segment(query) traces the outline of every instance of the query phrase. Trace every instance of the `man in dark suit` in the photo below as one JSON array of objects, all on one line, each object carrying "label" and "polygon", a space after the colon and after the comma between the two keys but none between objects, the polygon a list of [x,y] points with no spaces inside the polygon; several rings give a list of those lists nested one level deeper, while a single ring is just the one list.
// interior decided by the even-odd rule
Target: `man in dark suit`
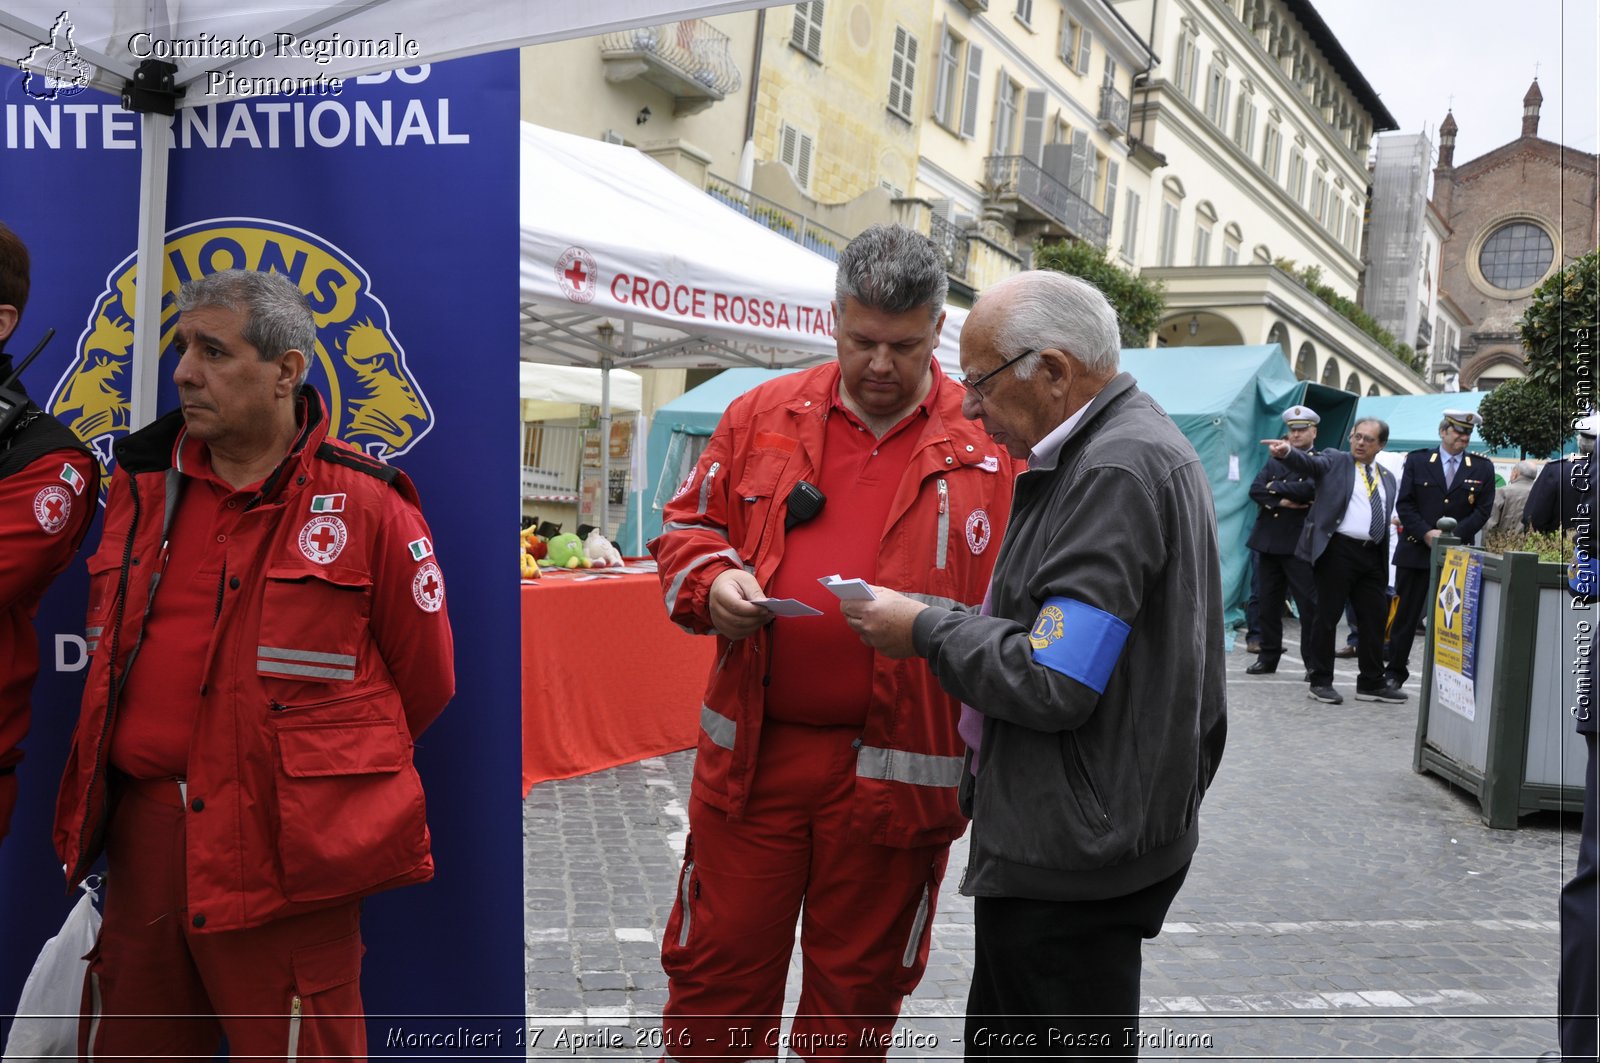
[{"label": "man in dark suit", "polygon": [[1600,429],[1600,415],[1589,415],[1574,424],[1579,454],[1546,463],[1529,493],[1523,516],[1523,525],[1536,531],[1547,532],[1565,529],[1576,529],[1580,521],[1593,520],[1593,514],[1583,512],[1585,489],[1591,481],[1597,429]]},{"label": "man in dark suit", "polygon": [[1431,549],[1438,536],[1437,520],[1448,516],[1458,521],[1453,536],[1469,544],[1487,522],[1493,506],[1496,473],[1489,459],[1465,453],[1474,429],[1483,419],[1473,411],[1445,411],[1439,427],[1440,446],[1410,451],[1405,460],[1395,512],[1400,520],[1400,538],[1394,554],[1397,607],[1391,621],[1385,655],[1387,684],[1398,690],[1410,675],[1408,665],[1417,627],[1428,595]]},{"label": "man in dark suit", "polygon": [[[1269,459],[1252,483],[1249,494],[1260,508],[1247,545],[1257,553],[1256,573],[1259,584],[1259,658],[1246,669],[1250,676],[1275,673],[1283,648],[1283,609],[1286,590],[1294,596],[1301,623],[1302,658],[1316,600],[1311,565],[1294,555],[1315,491],[1315,480],[1310,474],[1292,472],[1278,459]],[[1311,408],[1298,404],[1283,412],[1287,442],[1295,449],[1310,452],[1316,437],[1320,416]]]},{"label": "man in dark suit", "polygon": [[1374,460],[1390,435],[1387,423],[1373,417],[1358,421],[1350,436],[1351,452],[1328,450],[1313,455],[1295,449],[1286,440],[1262,440],[1290,471],[1314,476],[1316,493],[1297,548],[1297,556],[1312,565],[1316,600],[1310,635],[1302,643],[1312,699],[1332,704],[1342,704],[1343,696],[1333,687],[1334,643],[1338,621],[1347,601],[1353,603],[1359,633],[1356,699],[1391,702],[1406,701],[1406,695],[1384,684],[1382,646],[1386,614],[1389,520],[1399,490],[1393,475]]}]

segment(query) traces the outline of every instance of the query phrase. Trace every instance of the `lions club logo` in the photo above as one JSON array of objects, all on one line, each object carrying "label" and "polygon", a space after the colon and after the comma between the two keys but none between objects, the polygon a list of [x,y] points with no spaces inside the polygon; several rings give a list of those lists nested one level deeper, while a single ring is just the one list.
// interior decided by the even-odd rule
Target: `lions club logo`
[{"label": "lions club logo", "polygon": [[[432,428],[434,416],[390,327],[389,315],[362,266],[341,249],[309,231],[262,219],[220,218],[195,223],[170,232],[165,245],[161,319],[162,387],[169,387],[173,356],[170,347],[178,316],[176,297],[182,281],[231,268],[278,272],[292,278],[308,298],[319,334],[307,380],[329,400],[330,433],[383,460],[405,453]],[[79,338],[74,361],[53,389],[46,406],[95,453],[105,474],[111,470],[113,443],[129,431],[136,257],[132,254],[112,270]],[[110,477],[102,476],[102,492]]]},{"label": "lions club logo", "polygon": [[298,538],[299,548],[308,559],[320,564],[329,564],[336,559],[346,544],[348,537],[346,526],[338,517],[325,515],[312,518],[302,529]]},{"label": "lions club logo", "polygon": [[572,246],[565,250],[556,262],[555,271],[559,286],[568,299],[577,303],[588,303],[595,298],[598,269],[596,261],[588,251],[580,247]]},{"label": "lions club logo", "polygon": [[1062,637],[1064,633],[1064,614],[1060,606],[1048,605],[1041,610],[1029,635],[1030,642],[1035,649],[1043,650]]},{"label": "lions club logo", "polygon": [[57,485],[50,485],[41,489],[36,495],[33,502],[33,509],[36,520],[45,532],[52,535],[60,532],[67,524],[71,511],[71,496],[65,488]]}]

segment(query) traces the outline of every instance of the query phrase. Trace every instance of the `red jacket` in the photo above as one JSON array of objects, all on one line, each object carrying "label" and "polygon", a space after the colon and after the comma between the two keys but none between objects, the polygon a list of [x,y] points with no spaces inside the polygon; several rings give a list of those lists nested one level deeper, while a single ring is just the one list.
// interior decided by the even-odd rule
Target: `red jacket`
[{"label": "red jacket", "polygon": [[[692,633],[712,632],[707,595],[716,575],[743,565],[766,587],[783,556],[786,500],[799,479],[815,479],[839,367],[831,363],[770,382],[736,399],[728,408],[694,472],[664,509],[664,534],[651,542],[671,619]],[[1004,533],[1015,469],[1010,457],[960,413],[961,389],[941,387],[880,535],[877,583],[937,603],[980,604]],[[851,833],[860,840],[908,848],[956,839],[966,828],[955,799],[965,748],[956,730],[959,705],[939,687],[922,659],[894,660],[875,654],[871,703],[856,762]],[[770,625],[750,638],[730,642],[719,637],[719,654],[704,695],[694,786],[696,795],[738,819],[754,777],[762,720]]]},{"label": "red jacket", "polygon": [[46,589],[73,559],[92,521],[98,500],[98,464],[69,431],[42,412],[17,429],[0,447],[0,786],[0,840],[7,834],[17,789],[14,773],[22,755],[19,744],[29,729],[31,691],[41,662],[33,620]]},{"label": "red jacket", "polygon": [[[454,694],[451,636],[440,573],[414,490],[405,474],[327,437],[321,396],[305,387],[302,431],[290,453],[246,508],[250,515],[230,538],[214,622],[197,624],[195,652],[204,654],[204,681],[199,691],[174,691],[200,702],[188,754],[186,852],[188,913],[193,926],[209,931],[243,928],[433,876],[422,788],[412,762],[412,743]],[[102,848],[107,816],[107,760],[121,680],[134,659],[182,476],[172,465],[184,424],[174,413],[120,441],[100,548],[88,564],[91,583],[86,635],[92,655],[85,694],[58,801],[54,839],[71,885],[85,875]]]}]

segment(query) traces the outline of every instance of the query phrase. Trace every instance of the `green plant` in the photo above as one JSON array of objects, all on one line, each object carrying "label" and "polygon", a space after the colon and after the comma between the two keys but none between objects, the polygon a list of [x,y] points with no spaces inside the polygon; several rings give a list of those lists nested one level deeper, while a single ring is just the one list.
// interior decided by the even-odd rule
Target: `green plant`
[{"label": "green plant", "polygon": [[1496,448],[1517,448],[1522,457],[1544,457],[1558,450],[1569,433],[1569,423],[1554,395],[1536,381],[1524,378],[1506,382],[1493,389],[1481,402],[1478,411],[1484,420],[1479,433],[1485,442]]},{"label": "green plant", "polygon": [[1485,542],[1485,549],[1500,554],[1514,551],[1536,553],[1541,561],[1567,564],[1575,556],[1574,536],[1570,531],[1542,532],[1527,530],[1500,531],[1488,536]]},{"label": "green plant", "polygon": [[1597,302],[1600,298],[1600,250],[1592,250],[1538,285],[1520,323],[1521,338],[1527,352],[1528,376],[1545,389],[1569,419],[1595,408],[1595,333],[1597,318]]},{"label": "green plant", "polygon": [[1036,268],[1054,270],[1084,279],[1098,288],[1117,311],[1122,345],[1130,348],[1147,346],[1151,335],[1159,326],[1165,311],[1164,287],[1158,282],[1148,281],[1118,266],[1109,260],[1109,251],[1083,242],[1063,242],[1039,246],[1033,255]]},{"label": "green plant", "polygon": [[1416,372],[1421,373],[1426,365],[1426,358],[1408,345],[1400,342],[1357,304],[1321,282],[1322,272],[1319,266],[1311,265],[1298,269],[1293,259],[1280,258],[1274,259],[1274,265],[1296,278],[1315,296],[1385,348],[1401,363]]}]

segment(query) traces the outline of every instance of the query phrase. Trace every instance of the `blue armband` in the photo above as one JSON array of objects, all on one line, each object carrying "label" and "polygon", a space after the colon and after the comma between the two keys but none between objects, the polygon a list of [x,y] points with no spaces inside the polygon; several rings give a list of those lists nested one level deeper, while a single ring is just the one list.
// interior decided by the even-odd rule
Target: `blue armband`
[{"label": "blue armband", "polygon": [[1033,659],[1040,664],[1078,681],[1098,693],[1103,692],[1128,637],[1130,626],[1118,617],[1073,599],[1053,596],[1045,601],[1029,634]]}]

